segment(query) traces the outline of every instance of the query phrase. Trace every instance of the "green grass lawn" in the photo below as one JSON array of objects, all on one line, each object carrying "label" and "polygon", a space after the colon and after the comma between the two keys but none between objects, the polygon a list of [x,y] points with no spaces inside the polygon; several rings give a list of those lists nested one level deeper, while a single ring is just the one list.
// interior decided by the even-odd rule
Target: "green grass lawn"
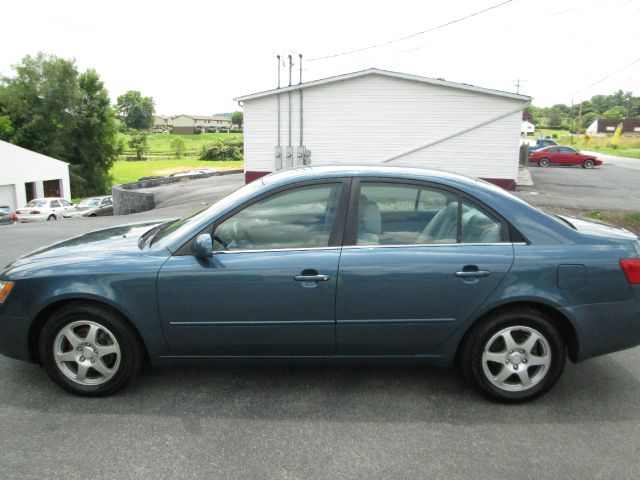
[{"label": "green grass lawn", "polygon": [[[170,144],[174,139],[179,138],[185,142],[186,149],[185,156],[196,156],[200,154],[201,147],[213,141],[225,138],[242,136],[242,134],[236,133],[206,133],[190,135],[167,134],[157,133],[152,133],[147,136],[147,141],[150,151],[148,156],[152,157],[157,156],[162,156],[173,157],[174,155],[170,148]],[[134,155],[135,154],[127,145],[123,154],[125,157]]]},{"label": "green grass lawn", "polygon": [[586,141],[583,135],[579,135],[571,136],[568,131],[558,131],[541,129],[537,130],[533,137],[527,137],[536,139],[540,137],[540,132],[551,138],[553,133],[557,133],[557,138],[554,139],[558,144],[570,146],[580,150],[584,150],[598,152],[611,155],[635,158],[640,158],[640,140],[636,137],[620,137],[617,148],[609,146],[611,138],[592,138]]},{"label": "green grass lawn", "polygon": [[159,160],[133,161],[120,160],[115,162],[110,172],[113,178],[114,185],[135,181],[142,177],[158,175],[161,176],[167,176],[171,173],[205,167],[210,167],[220,169],[243,169],[243,161],[204,161],[192,158],[175,159]]}]

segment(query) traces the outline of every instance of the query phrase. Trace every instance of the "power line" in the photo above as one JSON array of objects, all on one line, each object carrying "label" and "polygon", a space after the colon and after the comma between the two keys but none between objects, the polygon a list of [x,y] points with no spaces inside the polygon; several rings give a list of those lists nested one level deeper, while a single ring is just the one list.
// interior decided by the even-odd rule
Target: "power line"
[{"label": "power line", "polygon": [[330,55],[312,58],[306,61],[310,62],[322,60],[347,55],[364,51],[388,45],[402,41],[434,31],[468,19],[474,17],[512,2],[514,0],[507,0],[492,6],[457,19],[448,22],[407,36],[373,45],[353,50]]},{"label": "power line", "polygon": [[640,58],[637,58],[637,59],[625,66],[611,73],[597,81],[581,89],[576,91],[569,95],[567,96],[572,96],[584,91],[604,81],[626,69],[635,64],[639,62],[640,62]]}]

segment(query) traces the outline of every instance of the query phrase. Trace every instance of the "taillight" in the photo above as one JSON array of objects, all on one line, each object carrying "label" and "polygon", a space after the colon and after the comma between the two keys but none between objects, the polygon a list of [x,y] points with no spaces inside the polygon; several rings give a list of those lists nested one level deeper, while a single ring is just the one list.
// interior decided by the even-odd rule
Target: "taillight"
[{"label": "taillight", "polygon": [[34,211],[29,212],[32,214],[39,214],[42,212],[38,211],[34,210]]},{"label": "taillight", "polygon": [[640,284],[640,259],[623,259],[619,262],[621,266],[627,277],[629,283],[634,284]]},{"label": "taillight", "polygon": [[18,219],[17,214],[12,214],[11,216],[11,220],[13,221],[17,221]]}]

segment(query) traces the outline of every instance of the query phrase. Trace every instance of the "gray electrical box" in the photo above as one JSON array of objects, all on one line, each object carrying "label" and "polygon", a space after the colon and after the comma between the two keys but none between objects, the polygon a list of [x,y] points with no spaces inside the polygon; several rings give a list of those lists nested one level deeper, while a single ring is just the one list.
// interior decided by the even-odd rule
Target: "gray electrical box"
[{"label": "gray electrical box", "polygon": [[296,149],[296,165],[301,166],[310,164],[310,159],[311,151],[305,147],[303,146],[298,146]]},{"label": "gray electrical box", "polygon": [[293,161],[294,163],[293,154],[293,147],[291,146],[287,146],[286,149],[286,158],[284,164],[284,168],[289,168],[293,167]]},{"label": "gray electrical box", "polygon": [[283,169],[282,160],[282,148],[281,146],[277,146],[276,145],[274,154],[275,156],[275,170],[278,171]]}]

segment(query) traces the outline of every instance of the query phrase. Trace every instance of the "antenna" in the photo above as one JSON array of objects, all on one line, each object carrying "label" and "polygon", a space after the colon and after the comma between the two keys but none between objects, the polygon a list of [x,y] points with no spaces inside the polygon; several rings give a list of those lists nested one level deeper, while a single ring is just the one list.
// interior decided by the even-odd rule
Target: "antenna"
[{"label": "antenna", "polygon": [[299,54],[299,84],[303,83],[302,82],[302,54]]},{"label": "antenna", "polygon": [[528,80],[521,79],[512,80],[517,83],[513,84],[515,85],[517,89],[516,93],[519,94],[519,91],[521,86],[521,82],[525,82]]},{"label": "antenna", "polygon": [[288,86],[291,86],[292,82],[292,70],[293,64],[292,57],[289,53],[288,57],[289,61],[289,82]]},{"label": "antenna", "polygon": [[280,62],[281,58],[280,55],[277,55],[278,69],[278,79],[277,88],[279,89],[281,85],[281,80],[280,76],[281,70]]}]

